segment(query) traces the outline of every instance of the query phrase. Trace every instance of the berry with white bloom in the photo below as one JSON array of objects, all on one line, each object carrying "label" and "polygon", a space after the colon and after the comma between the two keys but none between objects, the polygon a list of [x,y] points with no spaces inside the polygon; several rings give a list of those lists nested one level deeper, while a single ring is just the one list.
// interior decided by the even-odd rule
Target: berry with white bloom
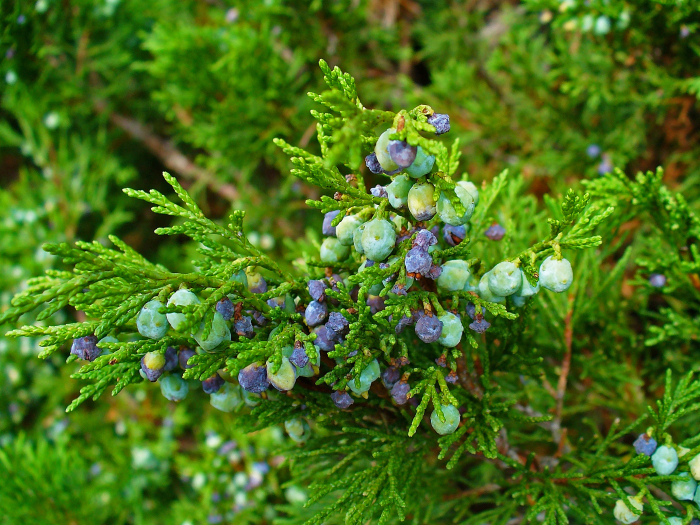
[{"label": "berry with white bloom", "polygon": [[672,484],[672,494],[677,500],[689,501],[693,500],[697,486],[697,482],[692,478],[688,472],[684,472],[679,474],[687,479],[680,481],[674,481]]},{"label": "berry with white bloom", "polygon": [[393,251],[396,239],[396,234],[391,223],[384,219],[375,219],[366,223],[361,238],[361,243],[364,253],[368,259],[378,262],[384,261]]},{"label": "berry with white bloom", "polygon": [[451,434],[458,428],[461,417],[457,408],[452,405],[441,405],[442,412],[445,418],[444,422],[440,420],[439,416],[436,410],[433,411],[431,415],[430,421],[433,428],[438,434],[443,435]]},{"label": "berry with white bloom", "polygon": [[522,272],[513,262],[507,261],[503,261],[495,266],[489,273],[488,285],[491,291],[494,295],[505,297],[514,294],[520,287],[522,283]]},{"label": "berry with white bloom", "polygon": [[566,259],[557,259],[551,256],[544,260],[540,267],[539,272],[540,283],[542,287],[554,292],[560,293],[568,290],[572,283],[573,279],[573,272],[570,262]]},{"label": "berry with white bloom", "polygon": [[674,472],[674,471],[678,465],[678,456],[676,451],[673,447],[665,445],[659,446],[651,457],[653,466],[658,475],[669,475]]},{"label": "berry with white bloom", "polygon": [[344,246],[353,246],[353,235],[355,231],[361,224],[365,222],[364,220],[355,215],[346,215],[341,221],[336,228],[336,235],[339,242]]},{"label": "berry with white bloom", "polygon": [[409,192],[413,185],[413,183],[409,178],[404,175],[397,175],[390,184],[386,186],[386,191],[389,202],[391,206],[397,209],[405,208],[407,204]]},{"label": "berry with white bloom", "polygon": [[163,305],[160,301],[152,300],[145,304],[137,316],[137,329],[141,335],[150,339],[161,339],[167,333],[168,327],[168,322],[165,314],[160,313],[159,310]]},{"label": "berry with white bloom", "polygon": [[435,156],[426,154],[424,150],[419,146],[417,146],[416,157],[412,164],[403,170],[411,177],[414,178],[419,178],[428,174],[433,168],[435,161]]},{"label": "berry with white bloom", "polygon": [[460,317],[450,312],[448,312],[438,317],[438,318],[442,324],[442,331],[438,342],[444,346],[450,348],[457,346],[461,340],[463,332],[462,322]]},{"label": "berry with white bloom", "polygon": [[448,261],[442,265],[442,272],[437,281],[438,288],[444,289],[450,291],[462,291],[471,275],[467,261],[457,259]]},{"label": "berry with white bloom", "polygon": [[613,513],[615,518],[625,524],[631,524],[638,520],[642,513],[643,508],[643,504],[635,498],[628,498],[631,504],[634,508],[634,510],[629,509],[623,500],[617,500]]},{"label": "berry with white bloom", "polygon": [[[168,306],[188,306],[200,304],[199,298],[192,292],[186,289],[180,289],[174,293],[169,299],[167,303]],[[181,332],[185,331],[186,325],[186,318],[184,313],[168,313],[166,316],[168,322],[174,330]]]},{"label": "berry with white bloom", "polygon": [[323,262],[332,264],[346,260],[350,253],[350,249],[339,242],[337,238],[333,237],[327,237],[323,242],[320,249],[320,257]]},{"label": "berry with white bloom", "polygon": [[465,209],[465,213],[459,216],[450,199],[443,191],[437,201],[436,208],[437,212],[443,222],[455,226],[464,224],[470,220],[475,208],[475,201],[471,192],[464,187],[465,182],[458,182],[455,186],[454,190],[457,197]]}]

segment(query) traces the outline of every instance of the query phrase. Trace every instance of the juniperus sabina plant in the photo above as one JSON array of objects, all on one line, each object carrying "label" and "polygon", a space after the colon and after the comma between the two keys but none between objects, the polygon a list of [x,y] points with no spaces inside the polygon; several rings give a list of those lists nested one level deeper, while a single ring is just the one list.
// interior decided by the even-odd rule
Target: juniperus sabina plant
[{"label": "juniperus sabina plant", "polygon": [[[16,329],[10,335],[41,337],[42,358],[59,351],[86,362],[74,377],[88,382],[68,411],[111,388],[114,395],[133,382],[157,382],[164,397],[177,402],[192,394],[197,380],[211,404],[238,425],[253,430],[280,424],[299,446],[289,452],[295,482],[309,484],[310,501],[292,520],[308,523],[392,523],[409,519],[416,523],[612,523],[612,517],[629,524],[643,516],[659,523],[689,523],[698,512],[695,480],[700,480],[700,445],[693,431],[677,442],[670,425],[699,408],[700,384],[689,375],[675,382],[668,371],[663,398],[648,412],[641,436],[629,439],[645,417],[635,404],[626,420],[603,425],[596,412],[626,388],[628,371],[608,346],[603,353],[594,346],[603,339],[632,340],[611,301],[597,302],[601,293],[617,282],[631,256],[629,251],[607,272],[602,263],[617,249],[615,235],[628,216],[665,209],[665,240],[683,247],[698,237],[698,222],[680,197],[672,195],[651,173],[631,183],[620,171],[588,184],[588,194],[570,189],[559,201],[547,196],[544,212],[533,197],[524,195],[525,179],[505,171],[487,185],[476,186],[460,168],[459,141],[449,142],[449,116],[425,104],[395,113],[363,107],[351,76],[320,62],[329,91],[310,96],[326,110],[314,111],[321,156],[277,139],[276,144],[291,157],[293,175],[328,192],[307,204],[319,211],[319,230],[306,241],[289,242],[291,264],[271,258],[246,238],[243,211],[234,211],[223,225],[208,219],[172,175],[164,174],[177,196],[126,189],[127,195],[152,203],[154,212],[172,216],[176,223],[155,233],[187,236],[199,246],[195,272],[183,274],[149,262],[114,236],[112,249],[97,242],[47,245],[45,249],[73,268],[69,271],[52,270],[31,282],[0,318],[0,323],[17,320],[25,313],[38,309],[37,324]],[[651,254],[642,266],[680,278],[697,273],[698,246],[691,246],[684,264],[664,269]],[[40,323],[68,305],[85,314],[86,321],[53,326]],[[653,331],[656,341],[688,338],[667,329]],[[691,307],[664,313],[695,324]],[[577,367],[581,388],[567,390],[573,365]],[[610,326],[595,325],[600,316],[609,316]],[[650,253],[667,249],[654,241]]]}]

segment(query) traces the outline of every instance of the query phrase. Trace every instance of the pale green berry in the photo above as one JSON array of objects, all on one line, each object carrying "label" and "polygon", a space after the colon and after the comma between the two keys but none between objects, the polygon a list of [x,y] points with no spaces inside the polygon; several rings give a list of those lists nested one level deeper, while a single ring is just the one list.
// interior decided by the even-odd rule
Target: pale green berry
[{"label": "pale green berry", "polygon": [[361,241],[365,256],[369,259],[378,262],[385,260],[393,251],[396,239],[396,234],[391,223],[384,219],[375,219],[366,223],[362,236]]},{"label": "pale green berry", "polygon": [[245,404],[250,407],[254,407],[257,406],[262,398],[261,394],[257,393],[249,392],[245,389],[241,389],[242,398]]},{"label": "pale green berry", "polygon": [[284,422],[285,429],[291,439],[298,443],[303,443],[308,439],[310,432],[310,428],[307,422],[301,419],[296,418],[289,420]]},{"label": "pale green berry", "polygon": [[554,292],[560,293],[568,290],[572,283],[573,279],[573,272],[570,262],[566,259],[559,260],[551,256],[544,260],[540,267],[539,274],[539,281],[542,287]]},{"label": "pale green berry", "polygon": [[380,369],[378,361],[375,359],[360,373],[360,387],[356,386],[355,378],[348,380],[347,386],[355,393],[359,395],[369,391],[371,384],[380,377]]},{"label": "pale green berry", "polygon": [[466,210],[463,215],[459,215],[456,211],[452,203],[445,193],[446,192],[442,192],[437,202],[436,207],[437,212],[443,222],[450,225],[455,226],[462,225],[469,221],[474,211],[475,206],[475,202],[471,193],[461,185],[461,182],[456,185],[454,190],[456,195]]},{"label": "pale green berry", "polygon": [[643,504],[634,498],[628,498],[632,506],[634,507],[634,511],[628,508],[626,504],[621,500],[617,500],[613,512],[615,518],[625,524],[631,524],[638,520],[642,513],[643,508]]},{"label": "pale green berry", "polygon": [[434,186],[426,182],[414,184],[409,192],[407,202],[409,210],[415,219],[421,221],[426,221],[430,219],[435,215],[436,211],[434,196]]},{"label": "pale green berry", "polygon": [[244,269],[239,271],[232,274],[229,280],[232,281],[237,282],[243,285],[243,287],[247,289],[248,285],[248,279]]},{"label": "pale green berry", "polygon": [[[200,304],[200,301],[194,293],[186,289],[180,289],[173,294],[168,301],[167,306],[188,306]],[[184,332],[186,328],[186,318],[184,314],[180,313],[168,313],[166,316],[169,323],[177,332]]]},{"label": "pale green berry", "polygon": [[651,457],[653,467],[658,475],[669,475],[674,472],[674,471],[678,465],[679,459],[676,451],[672,446],[663,445],[658,447]]},{"label": "pale green berry", "polygon": [[353,244],[356,251],[360,254],[364,254],[364,250],[361,243],[362,233],[364,232],[365,222],[356,228],[353,233]]},{"label": "pale green berry", "polygon": [[672,493],[675,498],[679,500],[692,501],[695,494],[697,486],[697,482],[692,478],[688,472],[684,472],[679,475],[688,478],[682,481],[674,481],[672,484]]},{"label": "pale green berry", "polygon": [[540,285],[539,280],[533,287],[528,280],[526,274],[521,270],[521,284],[520,288],[516,291],[515,295],[524,298],[532,296],[538,293],[540,289]]},{"label": "pale green berry", "polygon": [[431,415],[430,421],[433,428],[438,434],[443,435],[451,434],[458,428],[461,417],[457,408],[451,404],[449,405],[440,405],[445,418],[444,422],[440,420],[438,413],[435,409]]},{"label": "pale green berry", "polygon": [[162,303],[156,300],[152,300],[145,304],[137,316],[137,329],[141,335],[150,339],[160,339],[167,334],[168,326],[166,315],[159,312],[159,308],[163,307]]},{"label": "pale green berry", "polygon": [[388,151],[388,146],[390,141],[389,136],[397,132],[394,128],[390,128],[381,134],[376,143],[374,150],[378,161],[382,168],[386,171],[391,171],[395,170],[399,167],[391,158]]},{"label": "pale green berry", "polygon": [[407,204],[409,192],[413,185],[413,183],[409,178],[404,175],[397,175],[389,185],[385,188],[387,193],[389,202],[391,206],[397,209],[404,208]]},{"label": "pale green berry", "polygon": [[277,389],[281,391],[286,391],[291,390],[294,386],[297,378],[296,367],[292,365],[287,357],[282,357],[281,365],[276,373],[272,373],[273,365],[272,361],[268,360],[266,365],[269,382]]},{"label": "pale green berry", "polygon": [[692,459],[688,463],[692,477],[697,481],[700,481],[700,453]]},{"label": "pale green berry", "polygon": [[217,312],[214,315],[209,333],[205,339],[204,334],[204,329],[205,325],[204,320],[200,325],[200,327],[196,334],[192,335],[202,349],[208,352],[215,349],[217,347],[224,341],[231,341],[231,334],[227,323],[221,314]]},{"label": "pale green berry", "polygon": [[479,292],[479,285],[480,281],[479,280],[476,276],[472,274],[467,280],[463,289],[463,291]]},{"label": "pale green berry", "polygon": [[412,164],[404,170],[411,178],[419,178],[429,173],[432,169],[435,162],[435,155],[427,155],[421,146],[417,146],[416,158]]},{"label": "pale green berry", "polygon": [[323,262],[328,263],[335,263],[345,261],[350,253],[349,247],[342,245],[336,237],[327,237],[323,242],[320,249],[320,257]]},{"label": "pale green berry", "polygon": [[522,283],[522,272],[513,262],[507,261],[503,261],[495,266],[489,273],[489,277],[488,284],[491,291],[494,295],[505,297],[514,294],[520,287]]},{"label": "pale green berry", "polygon": [[463,290],[471,275],[467,261],[459,260],[451,260],[442,265],[442,272],[437,280],[437,287],[443,289],[450,291],[459,291]]},{"label": "pale green berry", "polygon": [[671,518],[667,518],[670,525],[682,525],[682,519],[679,517],[669,517]]},{"label": "pale green berry", "polygon": [[160,386],[162,395],[167,399],[171,401],[181,401],[187,396],[189,389],[187,382],[178,375],[170,374],[159,377],[158,381]]},{"label": "pale green berry", "polygon": [[[373,285],[369,288],[368,293],[372,295],[378,295],[384,287],[383,283],[379,282],[379,283]],[[367,267],[367,261],[364,261],[360,266],[358,269],[358,274],[364,271]]]},{"label": "pale green berry", "polygon": [[243,402],[240,386],[226,382],[217,392],[210,394],[210,402],[211,406],[223,412],[230,413],[237,409]]},{"label": "pale green berry", "polygon": [[479,294],[480,298],[489,302],[500,303],[505,303],[505,297],[496,295],[492,292],[489,286],[489,272],[483,275],[479,282],[477,293]]},{"label": "pale green berry", "polygon": [[458,181],[458,185],[467,190],[472,196],[474,201],[475,207],[479,202],[479,192],[477,186],[473,182],[469,181]]},{"label": "pale green berry", "polygon": [[523,307],[526,303],[527,301],[527,297],[517,296],[519,295],[512,295],[511,298],[512,302],[514,306],[519,308]]},{"label": "pale green berry", "polygon": [[463,326],[460,317],[450,312],[445,313],[437,318],[442,322],[442,331],[440,336],[438,342],[444,346],[450,348],[457,346],[461,340],[463,331]]},{"label": "pale green berry", "polygon": [[353,235],[360,225],[365,222],[364,220],[355,215],[346,215],[341,221],[336,228],[336,236],[339,242],[344,246],[353,246]]}]

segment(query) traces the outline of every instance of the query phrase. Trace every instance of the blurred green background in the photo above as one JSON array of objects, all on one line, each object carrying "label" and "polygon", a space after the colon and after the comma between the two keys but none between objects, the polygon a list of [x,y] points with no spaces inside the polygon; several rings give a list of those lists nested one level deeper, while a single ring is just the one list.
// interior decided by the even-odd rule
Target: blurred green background
[{"label": "blurred green background", "polygon": [[[700,88],[699,3],[640,0],[457,1],[369,0],[322,1],[264,0],[230,2],[219,0],[2,0],[0,48],[0,310],[7,308],[12,295],[45,270],[64,266],[41,251],[41,243],[97,239],[102,242],[113,232],[150,258],[175,270],[188,270],[194,251],[180,239],[155,237],[152,230],[168,221],[121,193],[122,186],[168,191],[160,174],[164,169],[177,176],[210,217],[223,217],[232,207],[247,210],[246,227],[264,248],[282,259],[293,259],[294,239],[320,227],[321,216],[303,203],[319,191],[288,177],[289,161],[272,143],[274,136],[315,150],[314,105],[305,93],[324,89],[317,63],[321,57],[355,76],[364,105],[395,110],[426,103],[451,116],[453,138],[461,138],[462,166],[477,181],[488,181],[505,168],[523,174],[537,199],[618,167],[630,174],[664,165],[666,184],[683,194],[696,213],[700,208],[700,158],[697,93]],[[213,410],[198,385],[182,404],[169,403],[153,385],[139,385],[68,414],[63,412],[82,386],[69,376],[79,365],[61,363],[67,354],[39,361],[37,341],[0,339],[0,524],[113,524],[284,523],[307,498],[303,488],[288,484],[283,453],[291,445],[278,428],[247,436],[236,429],[236,417]],[[74,310],[56,313],[56,320],[78,317]]]}]

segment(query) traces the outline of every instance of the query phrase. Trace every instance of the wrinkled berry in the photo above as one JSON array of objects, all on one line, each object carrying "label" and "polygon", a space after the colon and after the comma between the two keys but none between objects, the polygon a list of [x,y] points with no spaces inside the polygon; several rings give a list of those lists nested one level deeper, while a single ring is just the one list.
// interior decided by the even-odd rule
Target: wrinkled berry
[{"label": "wrinkled berry", "polygon": [[406,141],[396,140],[390,140],[388,144],[388,151],[392,160],[398,167],[403,169],[409,166],[416,160],[417,147],[409,145]]},{"label": "wrinkled berry", "polygon": [[235,308],[232,302],[228,297],[224,297],[217,303],[216,307],[216,311],[221,314],[225,321],[229,321],[234,316],[234,312]]},{"label": "wrinkled berry", "polygon": [[270,383],[269,382],[265,365],[261,363],[253,363],[239,371],[238,377],[238,381],[242,388],[251,393],[260,393],[268,389]]},{"label": "wrinkled berry", "polygon": [[504,237],[506,232],[505,228],[498,224],[493,224],[484,233],[487,238],[493,241],[500,241]]},{"label": "wrinkled berry", "polygon": [[480,319],[482,320],[477,320],[471,323],[469,326],[470,329],[478,333],[483,333],[488,330],[488,329],[491,325],[489,322],[484,319]]},{"label": "wrinkled berry", "polygon": [[188,362],[190,358],[197,354],[193,349],[185,348],[187,349],[183,349],[179,352],[178,359],[180,367],[184,370],[188,369],[193,367],[195,365],[189,365]]},{"label": "wrinkled berry", "polygon": [[377,154],[373,152],[365,157],[365,164],[370,171],[375,174],[382,173],[383,170],[377,159]]},{"label": "wrinkled berry", "polygon": [[330,396],[333,402],[337,408],[342,409],[346,409],[354,403],[353,399],[347,392],[343,391],[335,391]]},{"label": "wrinkled berry", "polygon": [[370,193],[375,197],[382,198],[388,198],[388,193],[384,186],[378,185],[370,189]]},{"label": "wrinkled berry", "polygon": [[375,314],[385,309],[385,298],[380,296],[369,294],[366,303],[370,308],[370,313]]},{"label": "wrinkled berry", "polygon": [[403,315],[397,324],[395,328],[396,335],[402,332],[404,328],[414,323],[415,322],[415,318],[414,316],[408,317],[405,315]]},{"label": "wrinkled berry", "polygon": [[471,302],[466,304],[465,310],[468,316],[473,320],[475,319],[476,311],[476,306],[472,303]]},{"label": "wrinkled berry", "polygon": [[441,266],[433,264],[430,269],[425,275],[428,278],[433,280],[437,280],[441,275],[443,270]]},{"label": "wrinkled berry", "polygon": [[440,337],[442,330],[442,324],[436,315],[424,315],[416,322],[415,331],[416,335],[425,343],[431,343],[437,341]]},{"label": "wrinkled berry", "polygon": [[305,318],[308,326],[313,327],[317,326],[322,323],[325,319],[327,315],[327,307],[325,303],[321,303],[317,301],[310,302],[305,311]]},{"label": "wrinkled berry", "polygon": [[93,361],[102,353],[101,349],[97,347],[98,338],[93,335],[88,335],[74,340],[71,347],[70,353],[77,356],[81,359],[89,361]]},{"label": "wrinkled berry", "polygon": [[335,348],[335,344],[328,336],[328,332],[326,326],[322,325],[315,328],[313,330],[317,337],[313,342],[320,350],[327,352],[333,351]]},{"label": "wrinkled berry", "polygon": [[202,381],[202,385],[203,391],[207,394],[212,394],[218,391],[225,382],[219,375],[215,373],[215,374],[206,380]]},{"label": "wrinkled berry", "polygon": [[319,280],[310,280],[308,284],[308,288],[310,296],[314,301],[323,302],[325,299],[325,291],[327,287],[323,281]]},{"label": "wrinkled berry", "polygon": [[426,119],[428,123],[436,128],[436,135],[440,135],[446,133],[450,131],[450,118],[448,114],[434,113]]},{"label": "wrinkled berry", "polygon": [[407,273],[417,273],[422,275],[427,273],[430,269],[432,265],[432,258],[423,248],[416,247],[408,251],[405,258],[405,265]]},{"label": "wrinkled berry", "polygon": [[426,252],[432,246],[437,244],[437,239],[433,233],[429,230],[425,229],[420,229],[417,233],[415,238],[413,242],[413,246],[420,248]]},{"label": "wrinkled berry", "polygon": [[236,334],[240,337],[251,338],[254,336],[254,330],[252,324],[252,318],[248,316],[244,316],[240,319],[234,322],[234,330]]},{"label": "wrinkled berry", "polygon": [[393,385],[390,393],[394,400],[398,405],[404,405],[408,400],[408,394],[410,390],[410,386],[407,382],[399,381]]},{"label": "wrinkled berry", "polygon": [[294,350],[289,358],[289,360],[292,364],[298,368],[304,368],[309,361],[309,359],[303,347],[295,347]]},{"label": "wrinkled berry", "polygon": [[341,337],[343,337],[349,333],[349,322],[340,312],[332,312],[329,316],[328,321],[325,326],[327,331],[328,338],[332,341],[338,342]]}]

